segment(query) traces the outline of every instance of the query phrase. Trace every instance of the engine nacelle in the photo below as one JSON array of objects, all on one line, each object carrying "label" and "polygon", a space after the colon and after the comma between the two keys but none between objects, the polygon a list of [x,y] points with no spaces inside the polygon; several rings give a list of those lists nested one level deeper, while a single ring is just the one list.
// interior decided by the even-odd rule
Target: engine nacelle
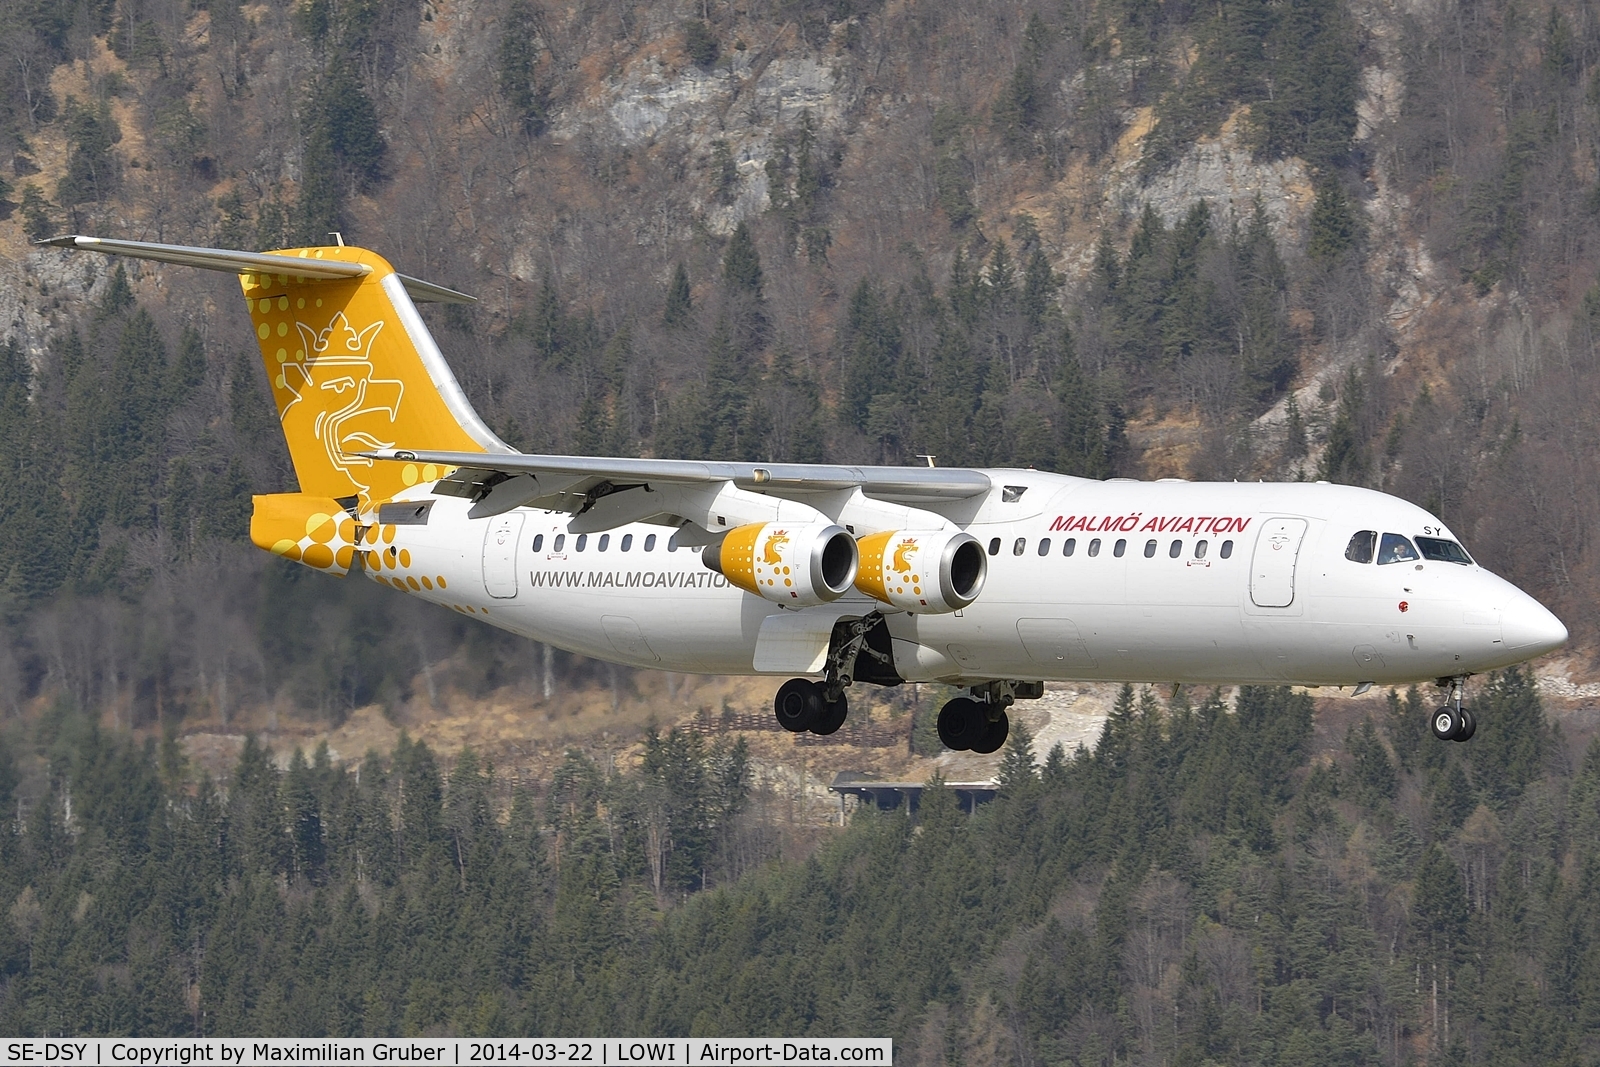
[{"label": "engine nacelle", "polygon": [[963,531],[929,531],[899,530],[867,535],[859,539],[860,565],[855,584],[858,589],[882,602],[913,613],[948,613],[973,604],[981,592],[987,573],[987,558],[978,539]]},{"label": "engine nacelle", "polygon": [[850,590],[858,568],[858,554],[855,541],[841,526],[825,523],[752,523],[732,529],[719,543],[706,546],[701,556],[708,567],[724,575],[733,585],[773,602],[797,607],[818,605],[836,600]]}]

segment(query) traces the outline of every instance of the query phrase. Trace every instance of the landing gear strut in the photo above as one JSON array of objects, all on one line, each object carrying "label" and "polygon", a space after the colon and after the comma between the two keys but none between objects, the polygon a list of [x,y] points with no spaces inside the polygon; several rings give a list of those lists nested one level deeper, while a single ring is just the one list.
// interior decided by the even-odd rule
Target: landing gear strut
[{"label": "landing gear strut", "polygon": [[[898,684],[898,676],[893,675],[892,657],[870,645],[868,635],[883,622],[883,616],[875,611],[858,619],[842,620],[835,629],[825,664],[823,681],[797,678],[785,682],[776,695],[774,703],[775,716],[782,727],[789,731],[828,735],[837,731],[847,719],[849,710],[845,689],[853,685],[855,673],[864,673],[868,681],[894,676],[894,684]],[[857,672],[857,659],[861,654],[872,657],[874,669],[864,672]]]},{"label": "landing gear strut", "polygon": [[1439,739],[1466,742],[1474,735],[1476,726],[1475,718],[1470,710],[1462,706],[1465,677],[1456,677],[1440,681],[1440,686],[1449,685],[1451,690],[1447,703],[1439,708],[1432,716],[1431,727],[1434,736]]},{"label": "landing gear strut", "polygon": [[1009,718],[1007,710],[1019,695],[1035,698],[1042,694],[1042,683],[1002,682],[986,683],[970,688],[971,696],[956,698],[946,703],[939,713],[937,727],[940,740],[945,747],[954,751],[971,751],[981,754],[997,752],[1005,743],[1009,735]]}]

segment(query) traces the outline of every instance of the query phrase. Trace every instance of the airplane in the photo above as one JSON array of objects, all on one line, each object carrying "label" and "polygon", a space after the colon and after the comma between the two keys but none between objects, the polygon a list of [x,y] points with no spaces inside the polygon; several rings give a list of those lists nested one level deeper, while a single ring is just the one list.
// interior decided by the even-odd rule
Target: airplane
[{"label": "airplane", "polygon": [[1520,663],[1563,646],[1568,629],[1535,599],[1477,564],[1442,520],[1401,499],[1362,488],[1331,484],[1097,480],[1028,470],[690,461],[522,454],[498,439],[472,408],[417,310],[417,302],[472,302],[472,297],[398,273],[376,252],[338,244],[257,253],[66,235],[38,243],[238,274],[300,489],[253,497],[252,542],[273,554],[339,578],[351,573],[546,644],[629,666],[687,673],[794,676],[778,686],[773,711],[785,730],[829,735],[845,723],[853,683],[941,682],[967,691],[941,706],[937,733],[946,748],[992,754],[1006,742],[1014,701],[1041,697],[1045,680],[1368,687],[1435,681],[1451,695],[1430,719],[1436,738],[1466,742],[1477,726],[1462,698],[1467,677]]}]

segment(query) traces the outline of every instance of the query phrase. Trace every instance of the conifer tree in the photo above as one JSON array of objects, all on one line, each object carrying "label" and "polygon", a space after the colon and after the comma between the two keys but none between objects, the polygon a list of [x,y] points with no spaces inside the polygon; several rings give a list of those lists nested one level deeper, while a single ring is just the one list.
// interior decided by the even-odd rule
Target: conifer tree
[{"label": "conifer tree", "polygon": [[1039,776],[1035,763],[1032,736],[1020,721],[1012,721],[1005,749],[1002,755],[997,773],[997,780],[1002,791],[1018,794],[1025,793],[1038,784]]},{"label": "conifer tree", "polygon": [[1358,238],[1358,224],[1342,182],[1333,174],[1324,174],[1317,183],[1310,219],[1307,252],[1316,263],[1326,267],[1336,262],[1348,251],[1356,246]]},{"label": "conifer tree", "polygon": [[724,279],[731,292],[750,296],[759,301],[762,297],[763,274],[759,255],[747,222],[741,221],[735,229],[724,252],[723,265]]},{"label": "conifer tree", "polygon": [[679,327],[688,323],[692,310],[692,298],[689,278],[683,263],[679,262],[675,265],[672,277],[668,286],[663,314],[663,324],[669,327]]},{"label": "conifer tree", "polygon": [[521,131],[527,136],[534,137],[543,132],[546,121],[544,94],[535,77],[540,45],[538,23],[535,11],[529,0],[510,0],[504,17],[497,59],[497,71],[499,87]]}]

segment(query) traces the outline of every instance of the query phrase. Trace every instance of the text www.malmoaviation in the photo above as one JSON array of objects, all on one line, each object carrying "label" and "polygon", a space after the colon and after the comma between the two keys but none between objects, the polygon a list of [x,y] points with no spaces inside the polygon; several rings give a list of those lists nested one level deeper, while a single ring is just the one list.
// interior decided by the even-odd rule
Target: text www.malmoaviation
[{"label": "text www.malmoaviation", "polygon": [[724,588],[730,584],[723,575],[707,570],[695,572],[661,571],[607,571],[560,570],[556,571],[529,571],[530,584],[535,588],[624,588],[628,589],[645,588],[689,589]]}]

